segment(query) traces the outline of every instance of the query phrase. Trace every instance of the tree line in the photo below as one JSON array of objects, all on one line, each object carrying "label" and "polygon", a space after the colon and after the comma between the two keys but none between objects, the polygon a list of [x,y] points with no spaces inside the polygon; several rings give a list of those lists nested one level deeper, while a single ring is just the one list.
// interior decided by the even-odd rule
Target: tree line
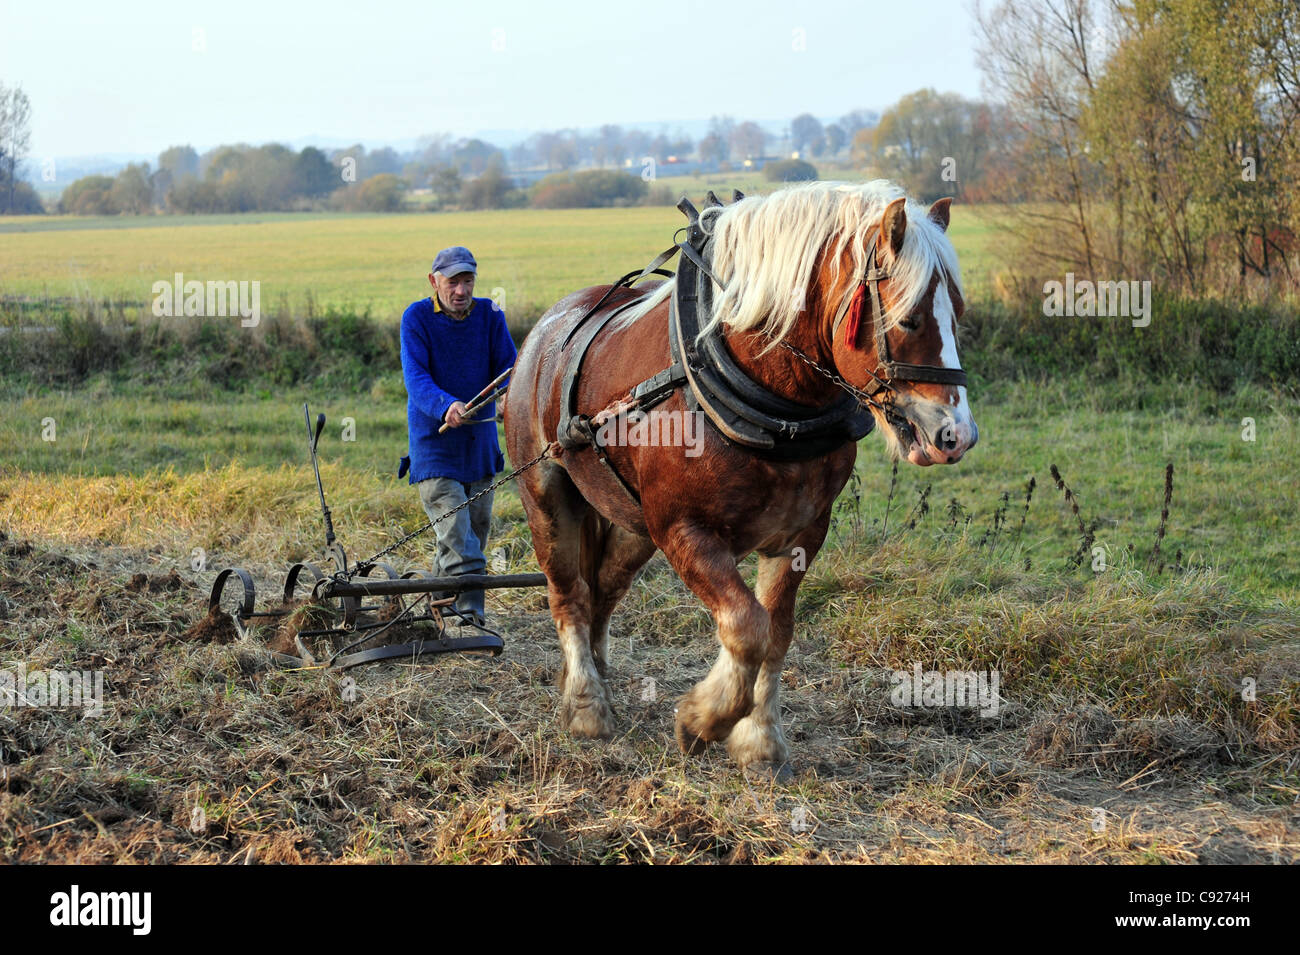
[{"label": "tree line", "polygon": [[[984,101],[924,88],[908,94],[880,114],[858,109],[827,125],[807,113],[794,117],[778,143],[754,122],[714,116],[700,140],[607,125],[589,134],[567,131],[539,133],[506,151],[482,140],[429,136],[405,154],[391,149],[291,150],[279,145],[226,145],[200,155],[187,145],[167,149],[154,165],[130,165],[114,177],[86,177],[65,189],[59,208],[71,212],[236,212],[257,209],[401,209],[413,190],[427,190],[426,209],[472,209],[523,206],[622,205],[671,200],[639,176],[647,158],[661,164],[688,157],[706,169],[782,151],[768,170],[784,178],[806,178],[820,165],[849,162],[856,170],[897,180],[923,201],[947,195],[1004,208],[1008,230],[1000,247],[1017,266],[1008,279],[1021,294],[1066,271],[1097,279],[1151,279],[1164,291],[1222,294],[1296,286],[1300,197],[1300,6],[1292,0],[1263,0],[1249,5],[1230,0],[1000,0],[976,11]],[[34,199],[16,174],[23,162],[30,105],[21,93],[0,85],[0,205],[17,212]],[[548,174],[525,189],[518,180],[521,169]]]},{"label": "tree line", "polygon": [[[200,154],[188,145],[171,147],[159,155],[156,164],[132,163],[113,176],[97,175],[80,178],[65,189],[55,209],[70,214],[234,213],[258,210],[339,209],[361,211],[394,211],[403,208],[409,190],[428,190],[427,209],[465,209],[627,204],[672,200],[645,186],[641,173],[652,165],[693,161],[700,168],[726,170],[734,163],[758,159],[770,164],[770,177],[777,181],[815,177],[816,169],[802,157],[873,165],[933,197],[960,193],[971,179],[944,183],[921,172],[932,150],[955,151],[964,158],[985,147],[917,139],[920,128],[967,135],[966,126],[928,120],[932,111],[977,111],[978,104],[926,90],[881,115],[858,109],[826,125],[807,112],[794,118],[781,142],[790,148],[772,156],[779,143],[756,123],[716,115],[698,142],[683,136],[656,135],[607,124],[591,135],[568,131],[538,133],[506,151],[480,139],[453,140],[446,135],[426,136],[415,150],[401,153],[389,147],[368,151],[360,144],[328,151],[309,146],[296,152],[280,144],[227,144]],[[524,189],[510,171],[541,171],[549,175]],[[901,154],[885,132],[909,136],[907,149]]]}]

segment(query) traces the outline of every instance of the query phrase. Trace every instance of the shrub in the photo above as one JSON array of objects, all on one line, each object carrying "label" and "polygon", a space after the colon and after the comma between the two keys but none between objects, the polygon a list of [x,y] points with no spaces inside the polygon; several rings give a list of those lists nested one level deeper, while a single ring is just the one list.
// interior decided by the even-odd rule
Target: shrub
[{"label": "shrub", "polygon": [[557,173],[546,177],[535,185],[530,205],[536,208],[567,208],[625,206],[638,204],[648,192],[648,185],[640,177],[613,170],[586,170],[574,173]]},{"label": "shrub", "polygon": [[354,194],[349,196],[355,204],[355,208],[362,211],[381,212],[395,212],[401,210],[406,189],[404,182],[395,175],[385,173],[369,178],[348,192]]},{"label": "shrub", "polygon": [[59,211],[76,215],[110,215],[118,213],[118,209],[112,198],[113,177],[96,175],[84,177],[73,182],[65,189],[59,201]]},{"label": "shrub", "polygon": [[796,159],[787,159],[767,164],[764,168],[764,174],[767,181],[784,182],[810,181],[819,179],[816,168],[809,163]]}]

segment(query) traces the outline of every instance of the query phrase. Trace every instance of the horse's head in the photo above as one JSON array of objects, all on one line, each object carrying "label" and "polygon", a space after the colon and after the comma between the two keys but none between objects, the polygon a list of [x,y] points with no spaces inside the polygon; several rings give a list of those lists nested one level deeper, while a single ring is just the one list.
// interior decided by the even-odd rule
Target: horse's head
[{"label": "horse's head", "polygon": [[[713,236],[713,267],[721,288],[713,301],[713,313],[700,338],[721,324],[734,334],[760,341],[760,356],[784,343],[810,355],[825,373],[833,368],[865,398],[892,452],[919,465],[956,462],[979,438],[967,401],[965,379],[957,354],[956,329],[963,305],[957,257],[947,234],[949,200],[939,200],[928,210],[907,201],[898,185],[879,180],[866,183],[810,182],[703,211],[700,225]],[[665,301],[671,290],[666,284],[647,299],[639,315]],[[825,388],[827,383],[809,371],[807,381]]]},{"label": "horse's head", "polygon": [[909,222],[906,199],[900,196],[887,204],[879,221],[840,249],[838,261],[823,264],[823,287],[829,290],[824,311],[824,349],[831,354],[837,370],[846,381],[872,395],[871,409],[892,453],[919,465],[956,462],[978,441],[978,430],[967,402],[967,391],[957,351],[957,325],[964,307],[955,254],[946,235],[950,200],[941,198],[927,212],[915,205]]}]

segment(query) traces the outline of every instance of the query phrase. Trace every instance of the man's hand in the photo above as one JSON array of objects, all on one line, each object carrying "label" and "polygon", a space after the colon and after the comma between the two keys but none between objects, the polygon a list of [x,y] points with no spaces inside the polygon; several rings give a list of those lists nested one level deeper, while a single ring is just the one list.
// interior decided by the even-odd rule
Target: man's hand
[{"label": "man's hand", "polygon": [[458,427],[463,423],[464,417],[467,411],[467,407],[462,401],[455,401],[448,409],[445,415],[445,421],[448,426],[452,428]]}]

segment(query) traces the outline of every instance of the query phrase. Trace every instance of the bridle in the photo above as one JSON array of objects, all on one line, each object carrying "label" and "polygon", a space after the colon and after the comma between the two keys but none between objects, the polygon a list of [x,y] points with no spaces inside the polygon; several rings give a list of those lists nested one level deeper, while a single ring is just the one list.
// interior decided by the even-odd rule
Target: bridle
[{"label": "bridle", "polygon": [[833,324],[831,337],[832,345],[840,327],[846,316],[850,319],[845,342],[851,348],[856,348],[860,312],[864,304],[864,291],[869,297],[874,323],[874,330],[878,367],[875,371],[867,370],[874,380],[864,390],[872,397],[885,390],[897,393],[893,381],[905,381],[962,386],[967,385],[967,375],[964,369],[951,369],[938,366],[893,361],[890,356],[884,313],[877,283],[889,276],[889,272],[879,265],[877,247],[880,231],[876,230],[867,249],[865,269],[855,290],[842,301]]},{"label": "bridle", "polygon": [[[866,369],[873,380],[864,389],[851,384],[841,376],[827,369],[795,347],[784,341],[779,343],[803,362],[856,398],[862,405],[879,411],[900,436],[915,433],[910,421],[895,408],[897,392],[894,381],[909,381],[963,386],[967,385],[967,375],[963,369],[952,369],[936,366],[893,361],[890,356],[883,308],[878,287],[879,281],[889,277],[889,271],[879,266],[877,244],[880,233],[878,229],[868,245],[864,272],[855,289],[845,297],[838,310],[832,326],[831,346],[845,317],[849,317],[849,327],[846,331],[846,345],[855,349],[865,295],[869,297],[873,316],[878,366],[877,370]],[[878,397],[882,392],[887,392],[883,400]]]}]

